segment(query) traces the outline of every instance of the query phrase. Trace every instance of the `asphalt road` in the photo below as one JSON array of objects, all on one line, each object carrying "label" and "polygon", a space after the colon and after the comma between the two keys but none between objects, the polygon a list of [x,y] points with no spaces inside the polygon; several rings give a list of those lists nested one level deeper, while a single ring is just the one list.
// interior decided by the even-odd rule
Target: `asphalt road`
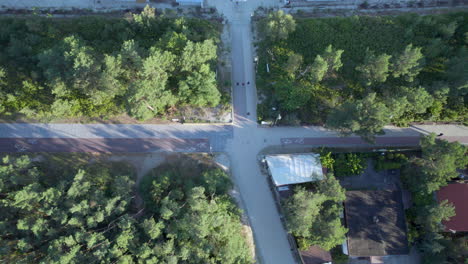
[{"label": "asphalt road", "polygon": [[210,143],[208,139],[195,139],[173,138],[158,139],[152,138],[0,138],[0,152],[81,152],[104,153],[122,153],[137,152],[135,153],[150,152],[168,151],[177,152],[210,152]]}]

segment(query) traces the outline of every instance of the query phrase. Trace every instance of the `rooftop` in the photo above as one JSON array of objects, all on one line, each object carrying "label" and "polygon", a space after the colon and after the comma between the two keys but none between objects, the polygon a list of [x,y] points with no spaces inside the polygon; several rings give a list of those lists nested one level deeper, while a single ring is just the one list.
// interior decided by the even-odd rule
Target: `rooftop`
[{"label": "rooftop", "polygon": [[329,251],[326,251],[321,248],[317,246],[312,246],[307,250],[301,250],[299,251],[302,261],[303,264],[321,264],[325,263],[330,262],[333,260]]},{"label": "rooftop", "polygon": [[315,181],[324,179],[323,172],[319,154],[310,153],[312,154],[291,154],[269,155],[265,158],[274,183],[277,186]]},{"label": "rooftop", "polygon": [[455,208],[456,215],[449,220],[443,222],[447,230],[462,231],[468,231],[468,183],[453,183],[441,188],[437,193],[437,198],[439,202],[444,200],[448,200]]},{"label": "rooftop", "polygon": [[349,229],[348,235],[348,248],[350,256],[374,256],[397,255],[403,255],[408,254],[409,250],[407,241],[406,226],[401,194],[399,191],[385,190],[379,190],[375,191],[346,191],[345,212],[347,225]]}]

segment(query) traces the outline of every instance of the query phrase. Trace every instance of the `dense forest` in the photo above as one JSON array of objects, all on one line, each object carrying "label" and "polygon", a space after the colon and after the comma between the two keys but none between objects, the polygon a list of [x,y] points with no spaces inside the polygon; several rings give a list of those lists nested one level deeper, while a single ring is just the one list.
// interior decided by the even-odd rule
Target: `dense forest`
[{"label": "dense forest", "polygon": [[231,185],[229,178],[222,170],[206,166],[190,175],[183,175],[173,168],[157,168],[145,176],[139,189],[144,190],[144,206],[136,202],[135,172],[132,166],[123,162],[110,162],[94,157],[74,157],[65,158],[37,156],[33,158],[26,156],[4,156],[0,163],[0,263],[7,263],[204,263],[253,263],[250,251],[242,234],[239,210],[226,193]]},{"label": "dense forest", "polygon": [[156,14],[154,9],[148,7],[140,14],[134,14],[125,18],[93,16],[61,19],[45,17],[0,18],[0,118],[7,119],[25,118],[46,120],[82,117],[96,117],[104,119],[126,113],[140,121],[163,115],[169,110],[184,105],[204,107],[219,105],[222,96],[218,89],[215,71],[219,36],[219,24],[204,20],[188,18],[170,18],[162,14]]},{"label": "dense forest", "polygon": [[258,44],[259,59],[257,80],[260,102],[258,109],[259,120],[275,120],[279,113],[282,117],[277,123],[290,125],[307,124],[324,124],[345,134],[356,133],[371,141],[374,135],[381,133],[382,126],[391,123],[402,126],[415,121],[453,121],[466,123],[468,119],[468,13],[454,13],[423,16],[412,14],[397,16],[370,17],[362,16],[294,20],[292,16],[279,11],[271,13],[259,21],[258,26],[261,40]]}]

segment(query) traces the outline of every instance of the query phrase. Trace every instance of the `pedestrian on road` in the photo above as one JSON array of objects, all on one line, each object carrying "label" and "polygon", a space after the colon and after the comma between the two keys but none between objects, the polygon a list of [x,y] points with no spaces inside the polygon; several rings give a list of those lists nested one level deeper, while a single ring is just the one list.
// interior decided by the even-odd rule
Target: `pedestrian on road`
[{"label": "pedestrian on road", "polygon": [[247,85],[251,84],[249,83],[251,82],[247,82]]}]

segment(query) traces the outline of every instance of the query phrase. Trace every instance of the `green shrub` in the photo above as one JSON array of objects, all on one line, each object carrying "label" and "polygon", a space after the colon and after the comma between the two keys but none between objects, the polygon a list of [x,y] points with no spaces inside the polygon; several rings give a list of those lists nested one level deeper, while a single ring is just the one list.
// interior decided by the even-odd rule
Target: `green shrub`
[{"label": "green shrub", "polygon": [[332,156],[332,153],[330,152],[323,152],[321,153],[320,154],[320,159],[322,166],[323,167],[333,171],[333,166],[335,161]]},{"label": "green shrub", "polygon": [[362,174],[366,167],[366,159],[360,155],[353,153],[343,154],[345,153],[341,153],[336,155],[335,159],[334,168],[335,175],[338,177],[357,175]]},{"label": "green shrub", "polygon": [[393,169],[399,169],[404,165],[407,163],[408,159],[403,153],[394,153],[390,152],[380,156],[375,160],[374,167],[376,171],[388,170]]},{"label": "green shrub", "polygon": [[349,258],[348,255],[343,254],[341,246],[338,246],[334,248],[330,251],[332,257],[333,263],[339,264],[342,264],[347,263]]}]

